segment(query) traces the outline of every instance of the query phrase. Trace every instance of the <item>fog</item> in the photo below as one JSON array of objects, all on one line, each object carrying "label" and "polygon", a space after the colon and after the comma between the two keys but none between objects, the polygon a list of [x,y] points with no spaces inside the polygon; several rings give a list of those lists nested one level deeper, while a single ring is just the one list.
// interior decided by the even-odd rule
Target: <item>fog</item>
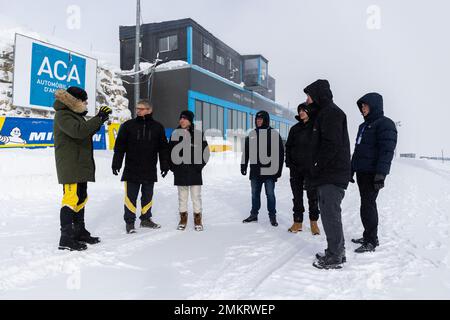
[{"label": "fog", "polygon": [[[356,100],[366,93],[376,91],[385,97],[385,114],[400,124],[398,152],[413,152],[419,155],[440,155],[442,148],[448,157],[450,153],[450,145],[445,127],[450,115],[449,105],[446,95],[450,70],[450,43],[448,39],[450,28],[450,2],[443,0],[426,1],[386,0],[369,1],[363,0],[293,0],[286,1],[239,0],[194,0],[190,1],[172,0],[142,0],[142,21],[147,23],[191,17],[241,54],[262,53],[269,61],[269,72],[277,81],[277,102],[294,108],[305,99],[302,88],[319,78],[327,78],[331,83],[336,103],[348,114],[350,131],[353,139],[362,117],[356,106]],[[23,0],[11,1],[0,0],[1,15],[39,33],[51,35],[71,42],[91,51],[111,53],[111,62],[119,64],[119,25],[135,25],[135,1],[114,2],[110,1],[63,0],[59,1],[41,0],[32,2]],[[81,10],[81,23],[79,28],[69,29],[67,25],[68,16],[67,7],[76,4]]]}]

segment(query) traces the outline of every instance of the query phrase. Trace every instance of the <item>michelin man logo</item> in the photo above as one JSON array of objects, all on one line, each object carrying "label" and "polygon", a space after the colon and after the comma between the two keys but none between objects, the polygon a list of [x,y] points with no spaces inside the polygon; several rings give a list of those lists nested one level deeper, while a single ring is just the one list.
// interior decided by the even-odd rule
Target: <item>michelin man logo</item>
[{"label": "michelin man logo", "polygon": [[3,136],[0,135],[0,142],[6,145],[17,144],[27,144],[27,142],[23,139],[21,138],[22,134],[20,128],[17,127],[13,129],[12,130],[9,137]]}]

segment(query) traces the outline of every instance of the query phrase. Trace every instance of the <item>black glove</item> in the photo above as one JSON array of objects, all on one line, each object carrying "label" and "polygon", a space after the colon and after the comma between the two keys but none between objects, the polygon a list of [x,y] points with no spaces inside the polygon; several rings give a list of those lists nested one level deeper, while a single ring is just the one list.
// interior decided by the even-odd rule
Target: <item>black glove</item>
[{"label": "black glove", "polygon": [[311,168],[310,172],[310,176],[311,178],[315,178],[319,176],[320,170],[317,164],[316,164]]},{"label": "black glove", "polygon": [[385,187],[385,184],[384,184],[386,176],[382,174],[376,174],[374,178],[374,187],[376,191],[379,191]]},{"label": "black glove", "polygon": [[116,176],[118,176],[120,171],[120,168],[112,168],[113,174]]},{"label": "black glove", "polygon": [[104,122],[108,121],[109,117],[112,113],[112,109],[106,106],[102,106],[104,107],[101,107],[97,115],[97,116],[101,118],[102,122]]},{"label": "black glove", "polygon": [[241,168],[241,174],[244,176],[248,175],[247,174],[247,168],[246,167],[242,165]]},{"label": "black glove", "polygon": [[168,174],[169,170],[161,170],[161,174],[162,178],[165,178]]}]

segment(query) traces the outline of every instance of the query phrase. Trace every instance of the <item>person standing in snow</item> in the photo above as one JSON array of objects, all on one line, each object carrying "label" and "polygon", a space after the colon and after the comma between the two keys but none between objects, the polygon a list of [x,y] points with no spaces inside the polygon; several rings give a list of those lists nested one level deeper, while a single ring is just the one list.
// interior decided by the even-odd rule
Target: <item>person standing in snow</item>
[{"label": "person standing in snow", "polygon": [[96,244],[100,242],[100,238],[92,237],[85,227],[85,207],[88,200],[87,187],[87,182],[95,182],[95,163],[93,153],[93,136],[108,119],[112,111],[109,107],[101,107],[98,115],[87,121],[83,118],[87,115],[88,96],[85,90],[77,87],[71,87],[66,90],[56,90],[55,95],[56,99],[54,103],[55,114],[54,121],[54,133],[55,155],[57,174],[59,183],[63,185],[64,194],[60,213],[61,233],[59,250],[82,251],[87,249],[86,244]]},{"label": "person standing in snow", "polygon": [[319,80],[304,89],[307,99],[308,106],[318,111],[317,118],[314,125],[312,139],[313,158],[310,185],[318,189],[320,211],[322,218],[322,222],[327,239],[328,248],[323,252],[316,255],[317,260],[312,264],[318,269],[340,269],[346,261],[345,254],[345,242],[342,223],[341,204],[343,200],[351,178],[351,156],[346,114],[333,102],[333,96],[328,80]]},{"label": "person standing in snow", "polygon": [[153,119],[153,106],[148,100],[142,100],[138,102],[136,110],[137,117],[126,122],[121,126],[116,140],[112,165],[113,174],[117,176],[121,169],[125,157],[125,167],[123,172],[122,179],[125,185],[125,193],[124,218],[126,225],[126,233],[131,234],[136,232],[135,225],[137,210],[137,200],[140,191],[141,193],[141,209],[140,224],[141,228],[159,229],[161,226],[152,221],[152,213],[154,190],[155,183],[158,181],[157,174],[158,155],[160,164],[161,174],[164,179],[167,175],[169,170],[169,160],[168,143],[164,126]]},{"label": "person standing in snow", "polygon": [[284,146],[281,137],[277,131],[270,127],[270,117],[268,113],[264,111],[260,111],[256,115],[255,119],[256,129],[252,131],[246,139],[242,157],[241,168],[241,174],[246,177],[249,164],[250,164],[250,175],[252,198],[252,207],[250,216],[242,222],[247,223],[258,222],[258,217],[261,206],[261,194],[262,188],[264,185],[267,198],[267,203],[270,221],[273,227],[278,227],[276,206],[275,185],[279,178],[281,177],[284,163]]},{"label": "person standing in snow", "polygon": [[364,123],[360,125],[358,132],[356,144],[352,160],[352,171],[356,176],[361,198],[361,205],[360,212],[362,223],[364,227],[363,237],[359,239],[353,239],[351,242],[362,245],[354,252],[358,253],[373,252],[379,244],[378,235],[378,214],[376,201],[380,190],[384,188],[385,180],[390,171],[392,161],[397,143],[397,131],[395,123],[389,118],[384,116],[383,103],[383,97],[377,93],[370,93],[360,99],[357,103],[358,107],[364,118]]},{"label": "person standing in snow", "polygon": [[174,175],[174,183],[178,188],[180,221],[178,226],[178,230],[183,231],[186,229],[188,221],[188,202],[190,193],[193,205],[195,230],[200,232],[204,230],[202,218],[203,214],[202,201],[201,195],[203,182],[202,172],[208,161],[210,156],[209,146],[202,131],[195,129],[194,122],[195,114],[190,111],[183,111],[180,116],[179,125],[172,135],[169,144],[170,156],[170,169]]},{"label": "person standing in snow", "polygon": [[298,105],[298,116],[295,117],[299,122],[290,130],[286,145],[286,165],[290,170],[290,182],[293,195],[294,210],[294,223],[288,232],[295,233],[301,232],[303,228],[303,221],[305,210],[303,199],[304,190],[306,190],[309,206],[309,215],[312,235],[320,235],[320,231],[318,223],[320,212],[318,204],[318,198],[317,189],[310,186],[310,169],[312,166],[312,137],[316,111],[305,103]]}]

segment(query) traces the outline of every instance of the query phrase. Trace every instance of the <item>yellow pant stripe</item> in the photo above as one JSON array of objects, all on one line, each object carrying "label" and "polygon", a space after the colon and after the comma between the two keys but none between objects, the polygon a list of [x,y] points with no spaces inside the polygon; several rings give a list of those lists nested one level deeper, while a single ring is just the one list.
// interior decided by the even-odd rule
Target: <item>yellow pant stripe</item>
[{"label": "yellow pant stripe", "polygon": [[153,205],[153,201],[152,200],[149,204],[142,208],[142,215],[143,215],[147,214],[150,209],[151,209]]},{"label": "yellow pant stripe", "polygon": [[78,205],[79,199],[77,193],[77,184],[68,184],[64,185],[64,194],[62,202],[62,207],[68,207],[74,211],[77,212]]},{"label": "yellow pant stripe", "polygon": [[137,209],[136,208],[133,204],[128,197],[128,191],[127,182],[125,182],[125,205],[132,213],[136,214]]}]

